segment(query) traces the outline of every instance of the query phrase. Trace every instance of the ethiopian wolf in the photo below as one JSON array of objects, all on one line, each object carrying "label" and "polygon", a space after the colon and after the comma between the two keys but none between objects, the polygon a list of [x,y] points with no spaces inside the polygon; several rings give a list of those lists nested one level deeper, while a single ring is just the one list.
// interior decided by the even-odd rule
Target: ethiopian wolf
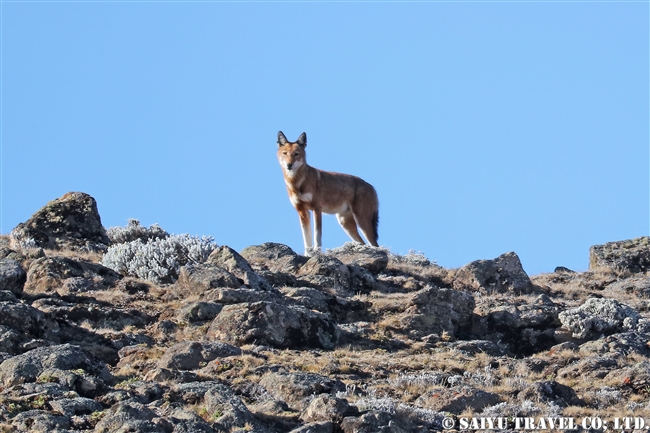
[{"label": "ethiopian wolf", "polygon": [[[299,215],[306,255],[310,254],[313,249],[320,250],[322,245],[322,212],[336,215],[339,223],[347,234],[355,241],[365,244],[357,229],[359,228],[369,243],[377,247],[378,230],[378,198],[374,187],[360,178],[350,175],[318,170],[307,164],[305,149],[307,145],[306,133],[302,133],[296,142],[289,142],[281,130],[278,134],[278,159],[283,170],[284,178],[290,200]],[[311,239],[311,221],[309,211],[313,211],[315,224],[314,246]]]}]

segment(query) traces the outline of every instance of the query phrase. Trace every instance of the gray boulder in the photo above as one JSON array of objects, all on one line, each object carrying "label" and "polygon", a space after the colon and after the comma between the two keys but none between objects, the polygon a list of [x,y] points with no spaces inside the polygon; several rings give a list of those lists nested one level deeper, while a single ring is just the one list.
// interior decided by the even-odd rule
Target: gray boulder
[{"label": "gray boulder", "polygon": [[518,400],[522,402],[528,400],[554,404],[561,407],[574,406],[584,406],[585,404],[577,395],[575,391],[571,387],[564,385],[552,380],[548,380],[534,383],[523,390],[517,395]]},{"label": "gray boulder", "polygon": [[11,419],[11,426],[21,432],[40,433],[48,433],[68,430],[71,426],[71,422],[70,417],[63,415],[56,414],[43,410],[30,410],[20,413]]},{"label": "gray boulder", "polygon": [[241,252],[241,256],[243,256],[251,266],[259,270],[267,270],[276,273],[296,273],[299,268],[307,261],[307,258],[301,256],[296,253],[289,247],[285,245],[276,243],[269,242],[259,245],[251,246],[244,248]]},{"label": "gray boulder", "polygon": [[367,245],[360,244],[355,242],[349,242],[341,247],[327,251],[327,255],[335,257],[343,263],[347,265],[359,266],[366,269],[372,273],[377,274],[381,272],[387,267],[389,260],[388,253],[383,249]]},{"label": "gray boulder", "polygon": [[102,265],[81,260],[76,260],[65,257],[43,257],[32,262],[27,273],[27,279],[24,287],[25,291],[32,294],[39,293],[52,293],[56,292],[62,295],[72,293],[96,290],[105,290],[114,286],[122,277],[113,270]]},{"label": "gray boulder", "polygon": [[633,239],[607,243],[602,245],[595,245],[590,248],[590,269],[606,268],[614,270],[626,270],[630,272],[637,273],[645,272],[650,270],[650,237],[645,236]]},{"label": "gray boulder", "polygon": [[206,263],[218,266],[229,272],[252,289],[257,290],[270,290],[270,285],[265,280],[255,273],[244,257],[228,246],[220,246],[213,251],[207,259]]},{"label": "gray boulder", "polygon": [[314,422],[331,422],[338,425],[350,410],[350,407],[347,400],[335,397],[329,394],[321,394],[316,396],[311,400],[306,408],[301,415],[302,420],[309,423]]},{"label": "gray boulder", "polygon": [[50,202],[38,211],[27,221],[18,225],[11,233],[13,240],[19,244],[52,249],[72,249],[82,251],[105,251],[111,243],[102,224],[95,199],[87,194],[79,192],[69,192],[63,196]]},{"label": "gray boulder", "polygon": [[221,267],[211,263],[189,265],[180,267],[179,278],[175,284],[183,290],[183,293],[192,294],[202,294],[211,289],[218,288],[237,288],[242,287],[242,282],[231,273]]},{"label": "gray boulder", "polygon": [[632,331],[644,333],[650,332],[650,321],[644,318],[635,310],[613,299],[603,298],[589,298],[582,306],[564,311],[559,314],[559,319],[564,327],[573,333],[573,338],[584,339],[590,339],[619,332]]},{"label": "gray boulder", "polygon": [[[342,382],[314,373],[291,373],[279,371],[277,372],[269,372],[262,377],[259,383],[277,400],[286,402],[290,407],[296,410],[306,410],[311,402],[310,399],[314,394],[333,394],[338,391],[342,391],[346,388]],[[344,403],[333,401],[333,407],[344,406]]]},{"label": "gray boulder", "polygon": [[175,315],[176,319],[182,322],[187,322],[191,323],[212,320],[217,316],[223,307],[223,305],[212,302],[190,302],[179,309]]},{"label": "gray boulder", "polygon": [[491,260],[478,260],[470,263],[455,271],[455,276],[456,280],[463,285],[467,286],[485,293],[501,293],[510,292],[516,294],[521,294],[530,293],[533,287],[530,279],[523,269],[519,258],[515,252],[509,252]]},{"label": "gray boulder", "polygon": [[52,368],[66,371],[83,370],[84,374],[93,376],[101,381],[108,381],[112,378],[105,364],[94,361],[79,347],[68,344],[37,348],[23,354],[15,356],[6,360],[0,364],[0,383],[7,387],[28,382],[33,382],[46,370]]},{"label": "gray boulder", "polygon": [[159,417],[153,410],[142,404],[133,401],[119,402],[106,411],[106,415],[96,424],[94,431],[97,433],[125,433],[129,432],[150,433],[172,433],[173,427]]},{"label": "gray boulder", "polygon": [[474,412],[479,412],[486,407],[495,405],[501,402],[501,397],[497,394],[476,389],[468,386],[460,388],[435,388],[428,391],[421,395],[414,403],[417,406],[440,412],[450,412],[458,415],[469,408]]},{"label": "gray boulder", "polygon": [[185,341],[176,344],[169,348],[163,355],[158,362],[159,368],[182,370],[192,370],[200,368],[203,364],[218,358],[241,355],[241,349],[230,345],[218,342],[207,342]]},{"label": "gray boulder", "polygon": [[27,277],[27,275],[25,271],[17,261],[7,258],[0,259],[0,290],[5,290],[10,291],[17,296],[21,296]]},{"label": "gray boulder", "polygon": [[451,289],[429,286],[415,293],[411,298],[405,311],[400,316],[401,329],[409,333],[414,339],[419,339],[428,335],[447,333],[453,337],[471,331],[475,303],[473,295],[467,292]]},{"label": "gray boulder", "polygon": [[347,265],[344,264],[336,258],[325,254],[316,254],[310,258],[300,269],[297,275],[300,280],[305,281],[314,286],[333,295],[340,296],[351,296],[354,294],[351,289],[350,272]]},{"label": "gray boulder", "polygon": [[225,306],[218,316],[213,321],[207,333],[208,338],[215,339],[239,346],[246,344],[260,344],[280,348],[319,348],[332,349],[339,340],[340,331],[336,324],[324,315],[297,306],[285,305],[264,301],[252,303],[244,303]]}]

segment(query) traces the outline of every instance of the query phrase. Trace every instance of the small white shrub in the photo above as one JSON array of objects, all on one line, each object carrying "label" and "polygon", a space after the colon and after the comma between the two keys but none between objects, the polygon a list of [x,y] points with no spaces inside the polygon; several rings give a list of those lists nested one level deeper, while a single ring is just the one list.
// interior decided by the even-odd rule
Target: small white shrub
[{"label": "small white shrub", "polygon": [[200,238],[191,236],[187,234],[169,235],[164,238],[154,238],[144,242],[140,239],[124,243],[120,243],[110,246],[102,260],[102,264],[122,274],[147,280],[157,284],[162,283],[172,283],[177,280],[181,266],[188,264],[199,264],[205,262],[210,254],[216,247],[213,237],[205,236]]},{"label": "small white shrub", "polygon": [[112,243],[113,244],[117,244],[131,242],[139,239],[145,242],[152,239],[163,239],[168,237],[169,233],[164,230],[157,224],[153,224],[148,228],[141,226],[139,220],[135,219],[128,219],[127,226],[125,227],[112,227],[107,230],[107,234]]}]

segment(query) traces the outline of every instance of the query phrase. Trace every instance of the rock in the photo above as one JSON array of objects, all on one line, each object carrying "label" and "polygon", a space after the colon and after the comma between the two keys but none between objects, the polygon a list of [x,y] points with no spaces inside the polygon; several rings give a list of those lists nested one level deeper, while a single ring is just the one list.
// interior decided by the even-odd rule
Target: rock
[{"label": "rock", "polygon": [[357,321],[363,316],[367,309],[368,305],[361,301],[337,297],[313,288],[300,287],[298,288],[285,288],[280,290],[283,294],[296,303],[310,310],[314,310],[326,314],[338,322],[342,322]]},{"label": "rock", "polygon": [[25,271],[17,261],[7,258],[0,259],[0,290],[7,290],[20,297],[27,278],[27,275]]},{"label": "rock", "polygon": [[252,303],[262,301],[284,303],[283,297],[274,289],[267,291],[262,291],[243,287],[238,289],[224,288],[211,289],[203,294],[202,299],[206,301],[216,302],[222,304]]},{"label": "rock", "polygon": [[242,286],[242,283],[232,274],[219,266],[208,263],[203,264],[187,265],[180,268],[179,278],[176,283],[177,286],[183,289],[183,293],[192,294],[202,294],[211,289],[218,288],[232,288],[236,289]]},{"label": "rock", "polygon": [[576,363],[561,369],[557,371],[557,377],[561,379],[574,378],[580,377],[586,380],[596,378],[601,379],[609,374],[613,370],[619,368],[617,360],[614,357],[608,356],[593,355],[582,359]]},{"label": "rock", "polygon": [[58,412],[64,415],[69,416],[89,414],[103,410],[103,406],[95,400],[83,397],[76,397],[74,398],[64,398],[50,401],[49,404],[53,411]]},{"label": "rock", "polygon": [[502,301],[491,298],[485,299],[474,309],[479,318],[475,322],[473,332],[479,338],[497,342],[508,349],[510,353],[520,355],[529,355],[546,350],[556,344],[555,331],[561,324],[558,318],[560,311],[560,306],[554,303],[545,295],[540,295],[532,301],[524,300],[515,301],[509,300]]},{"label": "rock", "polygon": [[486,293],[502,293],[509,292],[515,294],[521,294],[530,293],[533,288],[530,279],[523,269],[519,258],[515,252],[508,252],[492,260],[478,260],[470,263],[455,271],[455,277],[457,281],[476,290]]},{"label": "rock", "polygon": [[40,293],[51,293],[56,292],[62,295],[77,292],[84,292],[92,290],[105,290],[116,285],[121,276],[111,269],[99,264],[63,257],[43,257],[32,262],[27,273],[27,280],[24,287],[25,291],[31,294]]},{"label": "rock", "polygon": [[291,430],[289,433],[334,433],[334,424],[331,422],[312,422],[314,423],[309,423]]},{"label": "rock", "polygon": [[303,412],[301,416],[302,420],[308,423],[315,422],[331,422],[335,424],[340,424],[347,412],[349,412],[350,407],[347,400],[335,397],[328,394],[320,394],[312,399],[307,407]]},{"label": "rock", "polygon": [[300,269],[297,275],[299,279],[307,282],[332,295],[345,297],[355,295],[351,290],[350,273],[348,267],[339,260],[328,255],[322,254],[316,254],[310,258]]},{"label": "rock", "polygon": [[5,259],[9,259],[14,261],[20,263],[25,259],[24,255],[16,251],[6,247],[0,246],[0,260]]},{"label": "rock", "polygon": [[637,274],[629,278],[622,279],[612,283],[605,288],[605,292],[609,294],[610,293],[615,296],[623,294],[631,294],[637,297],[645,300],[650,298],[650,276]]},{"label": "rock", "polygon": [[[298,410],[306,410],[310,403],[309,398],[315,394],[331,394],[345,389],[343,383],[315,373],[299,373],[271,372],[264,375],[259,382],[273,397],[280,401],[284,401],[292,408]],[[343,407],[344,403],[333,400],[329,402],[335,407]],[[324,405],[325,397],[320,398]]]},{"label": "rock", "polygon": [[[112,377],[104,364],[93,361],[81,348],[68,344],[53,346],[41,347],[5,360],[0,366],[0,382],[6,387],[29,382],[34,382],[47,368],[55,368],[61,370],[82,370],[86,373],[94,376],[101,381],[109,381]],[[83,387],[83,382],[78,385]]]},{"label": "rock", "polygon": [[59,415],[43,410],[28,410],[30,411],[21,412],[11,419],[11,425],[19,431],[23,432],[38,433],[49,433],[69,429],[71,425],[71,421],[69,417],[64,415]]},{"label": "rock", "polygon": [[40,310],[25,304],[18,302],[6,301],[0,303],[0,325],[10,328],[17,331],[22,334],[27,334],[40,337],[46,331],[55,327]]},{"label": "rock", "polygon": [[623,357],[633,353],[648,357],[650,356],[650,347],[647,345],[650,340],[650,334],[646,333],[641,333],[634,331],[613,334],[596,340],[585,342],[579,347],[579,353],[588,356],[596,354],[611,354],[612,356]]},{"label": "rock", "polygon": [[573,333],[573,337],[580,339],[590,339],[605,335],[632,330],[639,332],[650,332],[650,321],[644,318],[637,312],[631,308],[613,299],[601,298],[589,298],[584,304],[579,307],[570,309],[560,313],[559,318],[563,326]]},{"label": "rock", "polygon": [[497,394],[476,389],[466,386],[459,388],[435,388],[426,392],[413,403],[417,406],[436,411],[449,412],[456,414],[460,414],[468,408],[474,412],[479,412],[486,407],[495,405],[501,402],[501,397]]},{"label": "rock", "polygon": [[106,411],[106,415],[96,424],[94,432],[99,433],[122,433],[131,432],[172,433],[172,427],[164,424],[153,410],[142,404],[132,401],[118,403]]},{"label": "rock", "polygon": [[210,425],[194,412],[189,411],[178,408],[173,410],[172,410],[168,417],[170,421],[174,426],[173,433],[217,433]]},{"label": "rock", "polygon": [[605,381],[621,387],[629,388],[636,392],[645,394],[650,386],[650,362],[646,361],[642,361],[621,369],[612,371],[605,377]]},{"label": "rock", "polygon": [[520,392],[517,397],[521,402],[528,400],[554,404],[561,407],[574,406],[584,406],[585,404],[577,395],[573,389],[567,386],[551,380],[534,383]]},{"label": "rock", "polygon": [[469,341],[461,341],[450,343],[449,346],[450,347],[468,354],[475,355],[475,354],[484,353],[491,356],[498,357],[504,355],[504,350],[495,343],[491,341],[479,340],[473,340]]},{"label": "rock", "polygon": [[261,433],[267,431],[252,414],[245,405],[228,386],[215,383],[205,394],[205,408],[211,419],[218,429],[229,432],[246,428]]},{"label": "rock", "polygon": [[450,289],[429,286],[415,293],[411,298],[405,311],[400,317],[401,329],[409,333],[416,340],[428,335],[447,333],[452,336],[458,336],[469,331],[472,326],[474,303],[474,298],[471,293]]},{"label": "rock", "polygon": [[282,244],[268,242],[260,245],[250,246],[245,248],[241,251],[241,255],[246,259],[249,264],[259,270],[263,269],[276,273],[288,273],[292,274],[296,272],[308,259],[295,253],[290,247]]},{"label": "rock", "polygon": [[215,339],[239,346],[252,343],[268,345],[279,348],[301,348],[310,347],[330,349],[334,347],[338,341],[340,332],[336,324],[322,314],[310,311],[300,307],[283,305],[265,301],[246,303],[225,306],[221,312],[211,324],[207,334],[208,338]]},{"label": "rock", "polygon": [[241,255],[231,248],[226,246],[222,246],[216,248],[207,259],[206,263],[218,266],[233,274],[237,278],[252,289],[257,290],[268,290],[271,288],[269,284],[255,273],[246,260]]},{"label": "rock", "polygon": [[333,256],[348,266],[352,265],[361,267],[366,269],[372,273],[377,274],[383,271],[387,267],[389,260],[388,253],[383,249],[367,245],[360,244],[355,242],[349,242],[341,247],[330,250],[327,253],[328,256]]},{"label": "rock", "polygon": [[49,203],[38,211],[27,221],[18,225],[11,233],[12,239],[20,244],[33,242],[33,246],[52,249],[72,249],[82,251],[105,251],[110,243],[110,241],[102,224],[95,199],[88,194],[77,192],[70,192]]},{"label": "rock", "polygon": [[212,361],[215,359],[231,356],[236,356],[242,354],[239,348],[226,344],[218,342],[207,342],[185,341],[176,344],[168,349],[158,362],[158,366],[161,368],[183,370],[192,370],[197,369],[203,366],[202,364]]},{"label": "rock", "polygon": [[602,268],[610,269],[616,271],[625,270],[634,273],[640,273],[650,270],[650,237],[646,236],[629,240],[611,242],[601,245],[595,245],[590,248],[590,261],[589,265],[591,270]]},{"label": "rock", "polygon": [[212,302],[192,302],[185,305],[179,309],[175,316],[176,319],[182,322],[189,322],[191,323],[212,320],[217,316],[223,307],[223,305]]},{"label": "rock", "polygon": [[387,433],[404,433],[408,432],[394,422],[393,417],[387,412],[372,410],[360,416],[346,417],[342,422],[340,427],[343,433],[374,433],[378,432]]}]

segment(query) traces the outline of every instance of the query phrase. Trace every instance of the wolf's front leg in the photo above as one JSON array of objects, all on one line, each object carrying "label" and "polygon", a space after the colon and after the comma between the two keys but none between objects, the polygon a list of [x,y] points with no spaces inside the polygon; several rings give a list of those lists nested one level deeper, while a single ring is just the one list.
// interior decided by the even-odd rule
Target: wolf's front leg
[{"label": "wolf's front leg", "polygon": [[311,231],[311,218],[309,210],[298,210],[299,216],[302,232],[305,251],[305,256],[310,256],[312,248]]}]

